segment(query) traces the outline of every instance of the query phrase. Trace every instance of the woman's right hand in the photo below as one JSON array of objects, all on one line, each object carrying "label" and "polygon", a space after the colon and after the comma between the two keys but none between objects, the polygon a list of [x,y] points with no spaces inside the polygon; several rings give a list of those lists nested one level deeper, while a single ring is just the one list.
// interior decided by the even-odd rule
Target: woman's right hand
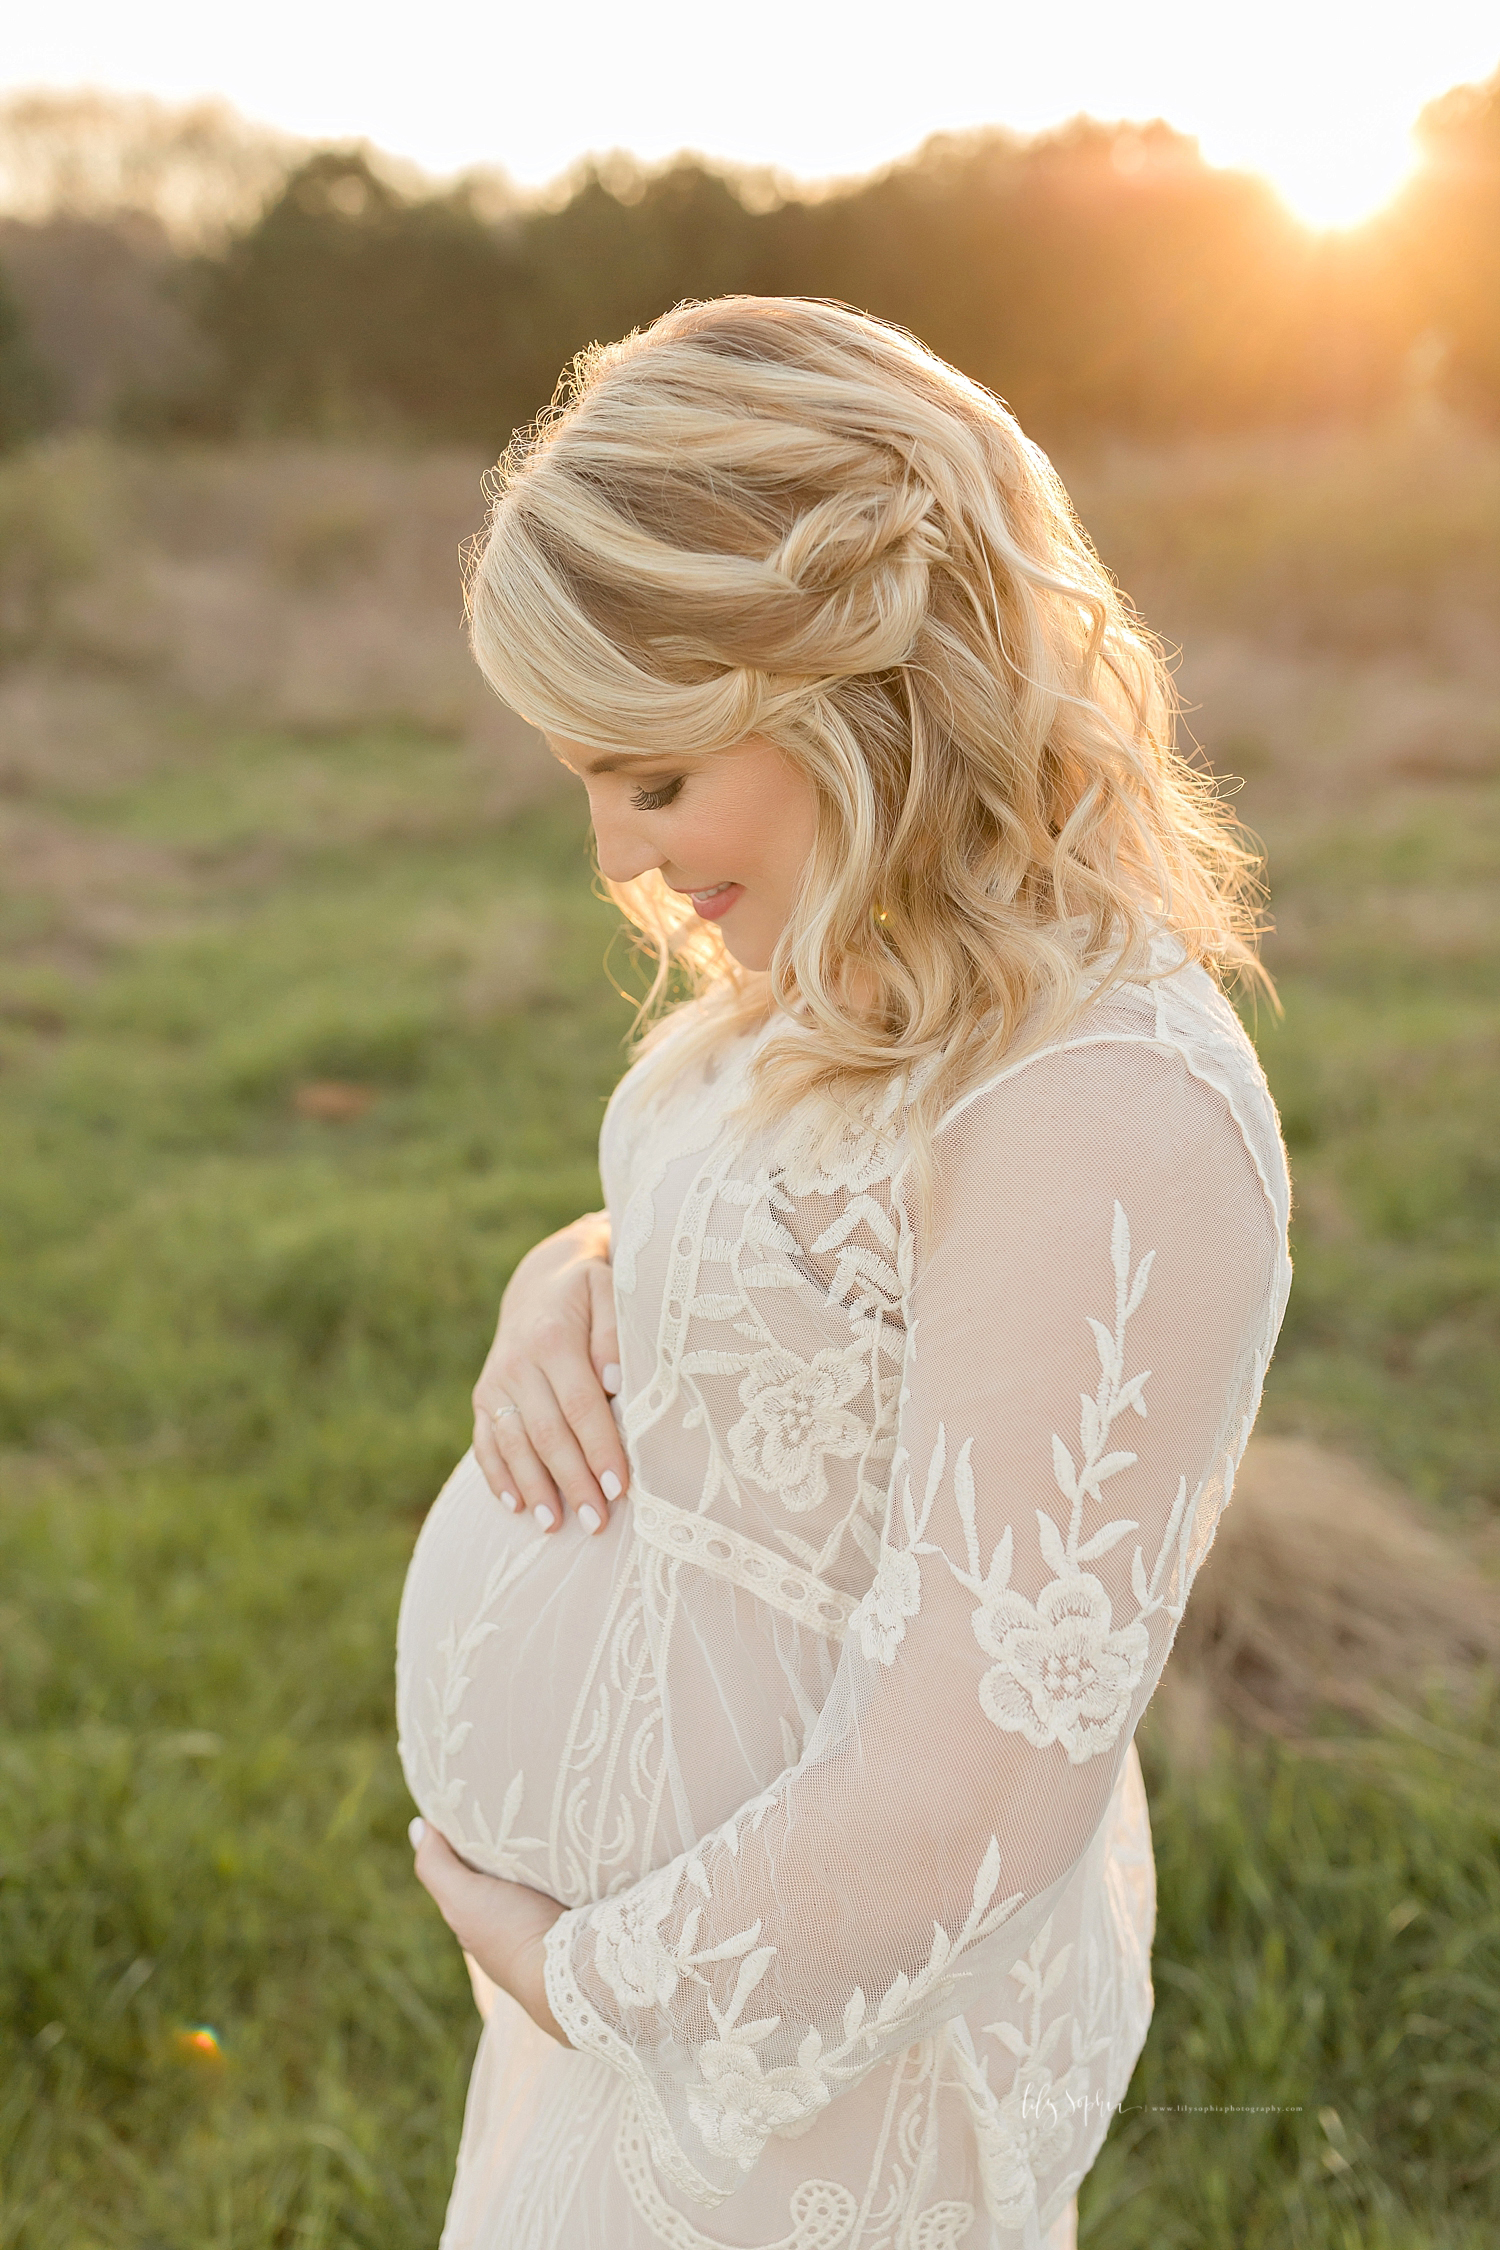
[{"label": "woman's right hand", "polygon": [[515,1513],[529,1507],[541,1531],[554,1531],[570,1504],[587,1530],[602,1532],[628,1481],[628,1463],[609,1403],[621,1380],[613,1296],[608,1215],[588,1214],[538,1244],[520,1261],[504,1293],[495,1338],[473,1393],[475,1455],[494,1494]]}]

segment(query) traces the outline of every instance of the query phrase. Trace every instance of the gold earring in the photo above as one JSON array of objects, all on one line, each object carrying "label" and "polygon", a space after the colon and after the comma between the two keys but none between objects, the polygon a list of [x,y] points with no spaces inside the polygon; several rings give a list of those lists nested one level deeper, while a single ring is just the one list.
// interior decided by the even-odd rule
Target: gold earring
[{"label": "gold earring", "polygon": [[873,917],[876,923],[882,925],[886,924],[889,918],[887,910],[884,905],[877,903],[873,909]]}]

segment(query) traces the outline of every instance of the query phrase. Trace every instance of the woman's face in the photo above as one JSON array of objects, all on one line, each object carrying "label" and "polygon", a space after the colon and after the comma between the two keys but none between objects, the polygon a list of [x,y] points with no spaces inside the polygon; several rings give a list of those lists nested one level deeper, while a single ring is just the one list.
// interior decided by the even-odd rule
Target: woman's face
[{"label": "woman's face", "polygon": [[601,870],[608,879],[625,883],[656,869],[670,888],[686,896],[704,919],[719,922],[728,951],[746,970],[764,970],[787,919],[815,838],[816,802],[812,784],[775,746],[755,736],[699,759],[676,762],[650,753],[604,755],[563,737],[550,736],[550,747],[563,764],[583,779],[588,793]]}]

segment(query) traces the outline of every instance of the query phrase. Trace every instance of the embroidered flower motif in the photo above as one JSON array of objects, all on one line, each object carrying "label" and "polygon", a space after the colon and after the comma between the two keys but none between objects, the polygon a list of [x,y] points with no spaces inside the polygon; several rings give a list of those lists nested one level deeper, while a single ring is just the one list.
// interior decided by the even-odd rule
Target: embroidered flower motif
[{"label": "embroidered flower motif", "polygon": [[870,1128],[847,1125],[830,1140],[807,1138],[803,1147],[788,1152],[780,1168],[786,1191],[798,1199],[863,1193],[889,1175],[894,1167],[895,1154],[891,1142]]},{"label": "embroidered flower motif", "polygon": [[899,1076],[854,1112],[836,1113],[827,1104],[811,1103],[793,1123],[778,1153],[778,1167],[785,1190],[795,1198],[862,1194],[892,1173],[898,1160],[902,1105],[916,1083]]},{"label": "embroidered flower motif", "polygon": [[1037,2208],[1036,2181],[1028,2164],[1002,2120],[983,2113],[976,2115],[971,2109],[981,2162],[986,2204],[999,2228],[1019,2231]]},{"label": "embroidered flower motif", "polygon": [[728,1433],[733,1465],[766,1492],[776,1494],[791,1513],[805,1513],[818,1506],[829,1492],[823,1457],[849,1458],[868,1443],[868,1427],[845,1407],[867,1384],[867,1369],[862,1348],[851,1351],[825,1348],[807,1363],[787,1353],[769,1351],[758,1354],[740,1385],[739,1396],[747,1411]]},{"label": "embroidered flower motif", "polygon": [[[733,2158],[745,2172],[752,2168],[771,2135],[793,2137],[807,2130],[830,2099],[830,2089],[820,2073],[803,2061],[765,2071],[751,2044],[744,2040],[713,2039],[696,2051],[703,2082],[688,2093],[687,2102],[691,2119],[709,2151]],[[817,2039],[804,2042],[804,2054]]]},{"label": "embroidered flower motif", "polygon": [[906,1621],[919,1613],[921,1596],[920,1567],[912,1552],[884,1547],[874,1580],[852,1617],[865,1657],[889,1666],[906,1634]]},{"label": "embroidered flower motif", "polygon": [[1036,2183],[1026,2158],[1023,2140],[990,2086],[987,2071],[957,2043],[950,2050],[958,2089],[964,2099],[977,2146],[987,2208],[997,2227],[1009,2231],[1019,2231],[1036,2211]]},{"label": "embroidered flower motif", "polygon": [[674,1902],[670,1890],[663,1898],[660,1885],[647,1882],[620,1901],[606,1900],[597,1907],[594,1925],[596,1967],[622,2006],[640,2008],[664,2007],[670,2002],[682,1977],[678,1962],[661,1937],[661,1927]]},{"label": "embroidered flower motif", "polygon": [[997,1661],[980,1682],[980,1707],[1001,1730],[1021,1733],[1036,1747],[1062,1742],[1072,1763],[1083,1763],[1114,1743],[1144,1672],[1150,1637],[1140,1621],[1113,1631],[1111,1602],[1100,1580],[1088,1572],[1076,1572],[1054,1579],[1033,1605],[1017,1592],[1004,1590],[973,1613],[973,1629],[980,1647]]},{"label": "embroidered flower motif", "polygon": [[1072,2071],[1056,2082],[1047,2067],[1020,2067],[1009,2091],[999,2101],[1000,2114],[1013,2134],[1033,2179],[1050,2173],[1070,2148],[1078,2118],[1088,2113],[1087,2073]]}]

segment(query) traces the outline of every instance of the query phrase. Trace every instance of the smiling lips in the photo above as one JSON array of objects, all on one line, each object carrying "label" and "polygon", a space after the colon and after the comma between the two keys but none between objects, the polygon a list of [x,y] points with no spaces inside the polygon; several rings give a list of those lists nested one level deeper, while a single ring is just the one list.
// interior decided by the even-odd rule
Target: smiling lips
[{"label": "smiling lips", "polygon": [[730,911],[743,894],[743,886],[734,882],[725,882],[704,890],[695,890],[687,892],[698,915],[706,920],[718,920]]}]

